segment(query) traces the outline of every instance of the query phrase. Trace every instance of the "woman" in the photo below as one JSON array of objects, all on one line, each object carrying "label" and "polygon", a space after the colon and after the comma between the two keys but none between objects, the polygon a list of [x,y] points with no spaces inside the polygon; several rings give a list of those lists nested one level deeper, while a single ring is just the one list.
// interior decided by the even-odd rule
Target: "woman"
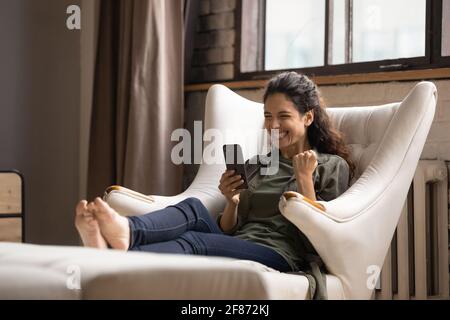
[{"label": "woman", "polygon": [[122,217],[99,198],[88,204],[83,199],[76,208],[76,225],[85,246],[101,248],[111,247],[122,250],[219,256],[256,261],[283,272],[312,271],[315,281],[319,280],[317,255],[305,236],[279,212],[278,205],[280,197],[284,191],[296,191],[313,200],[333,200],[348,188],[350,176],[353,169],[349,151],[340,134],[332,127],[320,98],[317,87],[308,77],[290,71],[279,75],[269,81],[264,97],[265,130],[278,130],[279,171],[273,175],[261,175],[257,169],[261,167],[260,163],[253,166],[246,162],[248,172],[255,172],[249,180],[249,189],[237,189],[244,181],[229,170],[221,176],[219,188],[228,201],[223,213],[215,223],[209,213],[198,199],[190,198],[174,205],[147,215],[132,217]]}]

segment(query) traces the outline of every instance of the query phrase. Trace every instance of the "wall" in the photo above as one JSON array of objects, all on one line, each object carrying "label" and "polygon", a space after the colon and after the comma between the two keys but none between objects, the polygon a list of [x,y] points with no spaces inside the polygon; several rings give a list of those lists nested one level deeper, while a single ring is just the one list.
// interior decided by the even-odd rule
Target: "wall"
[{"label": "wall", "polygon": [[78,237],[73,226],[73,209],[79,197],[79,186],[80,76],[80,32],[66,29],[66,10],[69,5],[81,5],[79,0],[0,0],[0,36],[2,47],[0,51],[0,95],[1,99],[0,130],[0,168],[15,168],[21,171],[25,177],[26,191],[26,237],[29,242],[44,244],[78,244]]},{"label": "wall", "polygon": [[190,75],[190,82],[196,82],[231,79],[234,77],[234,47],[236,39],[235,28],[235,16],[236,0],[201,0],[201,4],[200,15],[198,23],[197,33],[195,37],[194,51],[192,65],[192,69]]}]

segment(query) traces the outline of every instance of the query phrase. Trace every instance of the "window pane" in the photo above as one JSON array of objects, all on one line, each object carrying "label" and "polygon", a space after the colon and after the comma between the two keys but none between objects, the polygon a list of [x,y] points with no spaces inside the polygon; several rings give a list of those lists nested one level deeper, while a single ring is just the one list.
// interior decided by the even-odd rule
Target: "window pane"
[{"label": "window pane", "polygon": [[450,54],[450,0],[443,0],[443,5],[442,36],[442,56],[449,56]]},{"label": "window pane", "polygon": [[361,1],[353,1],[353,62],[357,62],[425,56],[426,7],[426,0],[369,0]]},{"label": "window pane", "polygon": [[346,48],[346,21],[345,23],[346,12],[345,8],[346,4],[346,0],[332,0],[331,3],[331,27],[330,32],[331,44],[329,48],[330,52],[330,64],[342,64],[346,62],[345,56]]},{"label": "window pane", "polygon": [[325,12],[325,0],[266,0],[266,28],[265,51],[265,69],[270,70],[322,66],[324,65]]},{"label": "window pane", "polygon": [[262,64],[263,48],[263,37],[262,13],[261,15],[264,5],[262,0],[242,0],[242,15],[244,18],[241,22],[241,72],[248,72],[261,71],[263,68]]}]

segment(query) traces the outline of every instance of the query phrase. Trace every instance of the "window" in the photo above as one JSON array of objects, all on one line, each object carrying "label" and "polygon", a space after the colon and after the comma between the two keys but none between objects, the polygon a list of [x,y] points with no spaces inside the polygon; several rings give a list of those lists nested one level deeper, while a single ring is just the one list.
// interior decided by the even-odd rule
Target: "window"
[{"label": "window", "polygon": [[394,1],[386,0],[353,1],[352,11],[353,19],[353,43],[352,62],[360,62],[425,56],[426,14],[426,0],[396,0]]},{"label": "window", "polygon": [[325,0],[284,0],[282,5],[280,5],[280,0],[266,0],[265,64],[265,69],[270,70],[298,68],[319,66],[323,65],[325,26]]},{"label": "window", "polygon": [[450,66],[450,0],[269,0],[242,0],[240,15],[240,57],[238,75],[240,79],[267,78],[276,71],[297,69],[309,74],[318,75],[361,73],[382,71],[423,69]]},{"label": "window", "polygon": [[450,56],[450,0],[443,0],[442,21],[442,56]]}]

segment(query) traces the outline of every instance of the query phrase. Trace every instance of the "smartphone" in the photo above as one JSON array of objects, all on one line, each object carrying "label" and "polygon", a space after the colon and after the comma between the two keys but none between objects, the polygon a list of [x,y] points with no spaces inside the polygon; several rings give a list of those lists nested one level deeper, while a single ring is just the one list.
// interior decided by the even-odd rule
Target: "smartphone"
[{"label": "smartphone", "polygon": [[228,144],[223,146],[223,151],[227,170],[234,170],[236,175],[240,175],[244,182],[244,183],[236,189],[248,189],[248,182],[242,150],[239,144]]}]

